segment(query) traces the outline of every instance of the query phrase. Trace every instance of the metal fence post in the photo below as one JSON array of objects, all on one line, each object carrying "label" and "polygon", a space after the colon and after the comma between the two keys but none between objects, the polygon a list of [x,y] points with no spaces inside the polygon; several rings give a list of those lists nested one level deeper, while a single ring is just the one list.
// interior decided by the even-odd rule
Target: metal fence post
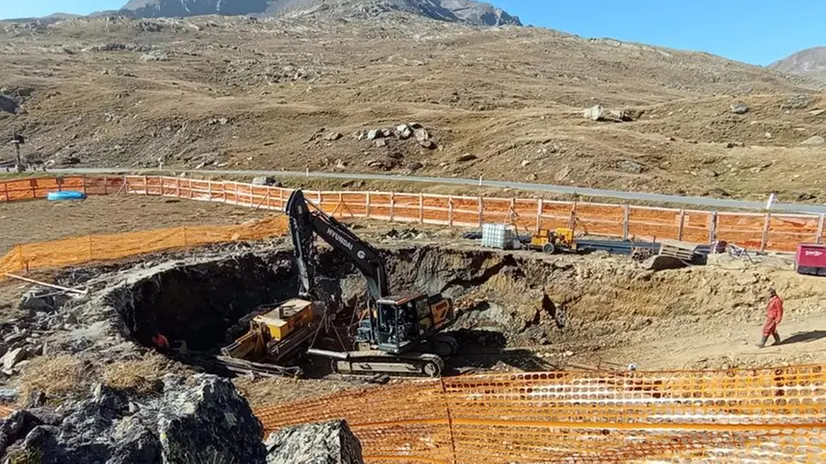
[{"label": "metal fence post", "polygon": [[535,232],[539,232],[542,226],[542,216],[544,208],[544,199],[541,198],[537,200],[537,208],[536,223]]},{"label": "metal fence post", "polygon": [[419,195],[419,223],[424,223],[424,212],[423,195],[421,192]]},{"label": "metal fence post", "polygon": [[717,241],[717,233],[718,213],[714,210],[709,218],[708,233],[708,243],[712,245],[716,239]]}]

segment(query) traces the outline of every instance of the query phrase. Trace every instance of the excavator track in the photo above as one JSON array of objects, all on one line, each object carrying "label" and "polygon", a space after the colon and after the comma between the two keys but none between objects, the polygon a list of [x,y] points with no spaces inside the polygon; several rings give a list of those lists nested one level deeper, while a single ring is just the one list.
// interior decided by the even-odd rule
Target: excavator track
[{"label": "excavator track", "polygon": [[445,367],[443,359],[439,355],[428,353],[416,353],[412,352],[396,355],[380,351],[325,352],[316,349],[316,354],[333,358],[331,364],[333,371],[340,374],[351,375],[365,375],[386,374],[392,376],[419,377],[429,377],[433,378],[440,377]]}]

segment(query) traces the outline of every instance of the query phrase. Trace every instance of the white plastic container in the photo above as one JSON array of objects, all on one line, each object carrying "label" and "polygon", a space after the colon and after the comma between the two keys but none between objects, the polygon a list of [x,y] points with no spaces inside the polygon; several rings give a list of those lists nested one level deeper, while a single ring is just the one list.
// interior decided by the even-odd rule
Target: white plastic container
[{"label": "white plastic container", "polygon": [[513,249],[514,235],[513,227],[507,224],[495,223],[486,223],[482,225],[482,246],[484,247],[502,249]]}]

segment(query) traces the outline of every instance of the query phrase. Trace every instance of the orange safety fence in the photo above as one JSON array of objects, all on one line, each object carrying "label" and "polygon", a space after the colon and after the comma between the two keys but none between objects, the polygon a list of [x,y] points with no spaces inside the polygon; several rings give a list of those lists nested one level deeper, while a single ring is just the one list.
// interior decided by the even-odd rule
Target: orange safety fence
[{"label": "orange safety fence", "polygon": [[[389,192],[304,191],[305,197],[326,212],[339,217],[360,217],[401,222],[414,222],[452,226],[477,227],[486,222],[503,222],[516,224],[519,228],[533,231],[542,228],[569,227],[573,224],[577,231],[588,234],[640,240],[674,239],[705,244],[720,240],[763,251],[794,251],[800,242],[826,243],[825,215],[724,212],[566,201],[552,201],[540,199],[501,198]],[[140,194],[170,196],[282,211],[292,190],[284,188],[253,185],[235,182],[201,180],[156,176],[125,176],[126,192]]]},{"label": "orange safety fence", "polygon": [[501,463],[738,462],[826,463],[826,364],[765,369],[749,369],[718,371],[630,372],[551,372],[466,376],[414,382],[343,393],[282,405],[258,408],[255,412],[268,432],[292,425],[346,419],[362,443],[365,460],[372,462],[415,462],[485,464]]},{"label": "orange safety fence", "polygon": [[44,268],[53,268],[99,261],[105,261],[173,249],[217,243],[258,240],[284,235],[288,229],[285,216],[276,216],[270,218],[236,225],[183,227],[114,234],[90,235],[36,243],[16,245],[0,260],[0,280],[7,273],[15,273]]},{"label": "orange safety fence", "polygon": [[[825,215],[724,212],[536,199],[379,192],[307,191],[304,196],[326,212],[342,218],[348,217],[468,227],[477,227],[486,222],[503,222],[516,224],[522,230],[575,226],[578,232],[626,239],[649,240],[674,239],[704,244],[720,240],[763,251],[794,251],[799,243],[826,243]],[[45,197],[49,191],[72,189],[92,194],[126,193],[164,196],[225,203],[255,208],[282,211],[292,189],[231,182],[157,176],[105,177],[37,178],[0,182],[0,202]]]}]

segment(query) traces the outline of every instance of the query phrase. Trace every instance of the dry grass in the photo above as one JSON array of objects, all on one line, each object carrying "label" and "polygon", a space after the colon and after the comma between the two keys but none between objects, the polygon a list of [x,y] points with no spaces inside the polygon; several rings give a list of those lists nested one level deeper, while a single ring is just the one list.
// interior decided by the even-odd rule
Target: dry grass
[{"label": "dry grass", "polygon": [[157,391],[161,378],[168,369],[166,369],[167,359],[154,353],[146,355],[143,359],[120,362],[109,365],[104,369],[103,376],[103,381],[106,386],[119,390],[140,394],[145,394]]},{"label": "dry grass", "polygon": [[93,368],[88,363],[70,355],[59,355],[61,356],[35,358],[22,373],[19,381],[20,401],[26,402],[33,391],[39,391],[44,393],[51,398],[57,398],[87,391],[89,386],[89,380],[94,377],[88,374]]}]

